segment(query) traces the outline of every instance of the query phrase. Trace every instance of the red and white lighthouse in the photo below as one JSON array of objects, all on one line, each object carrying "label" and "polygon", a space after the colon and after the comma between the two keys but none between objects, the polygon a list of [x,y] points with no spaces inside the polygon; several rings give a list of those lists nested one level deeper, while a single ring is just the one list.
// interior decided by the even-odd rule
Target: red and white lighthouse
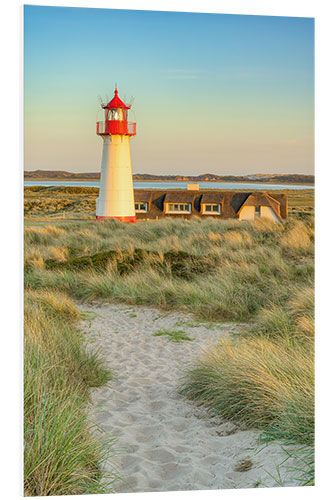
[{"label": "red and white lighthouse", "polygon": [[99,195],[96,201],[96,219],[100,220],[112,218],[117,219],[123,222],[136,222],[130,148],[130,138],[136,135],[136,123],[128,122],[128,112],[131,106],[124,103],[118,96],[118,91],[116,87],[113,99],[107,104],[101,106],[105,111],[105,121],[96,122],[96,133],[102,137],[103,141],[103,147],[100,182]]}]

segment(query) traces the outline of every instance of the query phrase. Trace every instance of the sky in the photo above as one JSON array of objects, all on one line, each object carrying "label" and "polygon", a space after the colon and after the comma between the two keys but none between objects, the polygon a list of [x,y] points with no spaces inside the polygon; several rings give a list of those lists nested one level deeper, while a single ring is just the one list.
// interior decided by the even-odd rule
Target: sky
[{"label": "sky", "polygon": [[214,173],[220,175],[239,175],[259,173],[291,173],[314,174],[314,20],[310,18],[212,14],[34,6],[25,5],[24,10],[24,170],[64,170],[74,172],[96,172],[100,170],[103,140],[96,134],[96,121],[104,118],[97,96],[112,99],[116,81],[120,98],[127,101],[134,95],[133,109],[129,119],[137,122],[137,135],[131,141],[132,168],[134,173],[196,175],[202,173]]}]

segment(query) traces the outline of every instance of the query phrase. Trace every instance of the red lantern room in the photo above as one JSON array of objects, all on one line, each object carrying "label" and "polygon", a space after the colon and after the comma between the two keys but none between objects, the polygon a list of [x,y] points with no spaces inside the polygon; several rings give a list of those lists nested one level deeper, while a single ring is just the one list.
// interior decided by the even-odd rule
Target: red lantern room
[{"label": "red lantern room", "polygon": [[136,135],[136,123],[128,122],[128,111],[131,107],[131,105],[126,105],[118,96],[118,91],[116,87],[113,99],[107,104],[101,106],[105,111],[105,121],[100,121],[96,123],[96,133],[99,135],[125,135],[132,136]]}]

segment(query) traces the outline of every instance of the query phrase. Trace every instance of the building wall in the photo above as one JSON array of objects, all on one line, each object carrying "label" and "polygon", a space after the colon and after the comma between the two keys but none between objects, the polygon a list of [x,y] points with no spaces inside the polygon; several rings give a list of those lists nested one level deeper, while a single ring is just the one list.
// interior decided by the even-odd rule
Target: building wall
[{"label": "building wall", "polygon": [[270,193],[270,195],[276,199],[280,204],[280,210],[282,219],[283,218],[287,218],[288,214],[288,198],[286,194],[282,193],[277,193],[279,194],[273,193],[275,194]]},{"label": "building wall", "polygon": [[262,206],[261,209],[261,217],[264,217],[272,220],[275,222],[279,222],[279,221],[274,212],[270,207]]},{"label": "building wall", "polygon": [[239,214],[239,220],[254,220],[255,216],[255,207],[253,206],[246,206],[242,208]]}]

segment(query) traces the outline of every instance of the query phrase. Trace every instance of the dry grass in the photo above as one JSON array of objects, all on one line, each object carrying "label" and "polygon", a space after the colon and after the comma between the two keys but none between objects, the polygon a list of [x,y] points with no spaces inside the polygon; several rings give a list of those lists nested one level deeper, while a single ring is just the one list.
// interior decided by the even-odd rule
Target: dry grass
[{"label": "dry grass", "polygon": [[262,337],[231,340],[221,339],[217,345],[204,353],[202,357],[189,372],[182,388],[182,392],[192,399],[204,404],[215,414],[251,426],[263,429],[275,437],[306,444],[313,444],[314,404],[314,389],[313,342],[306,345],[291,343],[288,338],[275,341]]},{"label": "dry grass", "polygon": [[[194,221],[164,220],[127,226],[114,222],[99,224],[94,222],[63,224],[57,226],[58,234],[53,235],[41,227],[26,227],[26,283],[35,288],[55,286],[77,298],[91,298],[102,297],[137,304],[147,303],[163,307],[175,307],[219,320],[249,320],[263,307],[269,307],[272,302],[278,306],[287,302],[297,288],[302,288],[313,281],[313,240],[305,250],[294,246],[286,247],[286,240],[293,234],[303,232],[307,235],[309,228],[299,221],[289,221],[283,226],[262,220],[251,223],[240,223],[236,221]],[[119,271],[119,267],[111,257],[106,268],[89,272],[80,267],[80,274],[75,269],[75,259],[85,256],[95,258],[112,249],[118,252],[117,261],[128,262],[129,256],[139,249],[145,249],[150,252],[143,261],[139,259],[125,276]],[[165,257],[170,251],[182,261],[183,276],[178,272],[176,277]],[[68,262],[66,273],[54,270],[50,271],[43,269],[50,258],[64,263]],[[203,274],[189,268],[188,262],[195,257],[206,270]]]},{"label": "dry grass", "polygon": [[55,259],[59,261],[64,261],[68,258],[69,254],[69,251],[67,247],[53,246],[48,245],[47,251],[48,249],[47,256]]},{"label": "dry grass", "polygon": [[[312,444],[313,430],[313,355],[314,309],[313,291],[314,271],[313,259],[314,255],[313,219],[303,216],[278,225],[262,218],[252,222],[205,220],[165,220],[127,225],[114,221],[99,223],[91,221],[28,226],[25,231],[26,263],[25,282],[37,307],[45,310],[52,325],[52,311],[57,311],[63,302],[62,314],[71,321],[71,307],[66,301],[68,297],[87,300],[98,298],[132,304],[156,305],[161,308],[191,312],[203,321],[232,320],[251,322],[251,330],[246,338],[220,342],[213,350],[205,355],[189,374],[184,390],[189,396],[208,405],[212,411],[247,424],[261,427],[270,436]],[[110,253],[110,258],[105,260],[105,255],[112,250],[117,251],[117,257]],[[135,257],[145,249],[143,260]],[[48,260],[53,259],[56,264],[52,269]],[[166,257],[169,251],[174,252],[171,260]],[[82,265],[83,256],[90,265]],[[43,300],[32,294],[42,294]],[[46,294],[55,292],[52,299]]]},{"label": "dry grass", "polygon": [[98,188],[87,188],[72,186],[74,187],[39,187],[39,190],[34,187],[28,187],[24,188],[25,199],[24,202],[24,212],[26,217],[42,217],[46,216],[53,217],[94,217],[96,199],[98,192]]},{"label": "dry grass", "polygon": [[24,484],[25,496],[40,496],[97,493],[104,493],[116,478],[110,476],[105,484],[101,483],[102,468],[107,454],[111,449],[112,440],[98,437],[88,420],[87,409],[88,387],[103,385],[110,378],[110,374],[103,365],[97,354],[87,352],[84,339],[76,326],[79,316],[75,303],[62,293],[27,291],[25,295],[24,386],[24,411],[25,419],[24,432],[25,440],[24,463]]},{"label": "dry grass", "polygon": [[304,223],[298,220],[281,238],[281,246],[290,249],[307,249],[311,246],[311,242],[309,232],[306,227]]},{"label": "dry grass", "polygon": [[246,231],[242,231],[244,232],[233,230],[235,231],[230,231],[225,233],[222,240],[229,244],[231,248],[238,247],[244,245],[249,246],[252,244],[252,240],[251,235]]}]

